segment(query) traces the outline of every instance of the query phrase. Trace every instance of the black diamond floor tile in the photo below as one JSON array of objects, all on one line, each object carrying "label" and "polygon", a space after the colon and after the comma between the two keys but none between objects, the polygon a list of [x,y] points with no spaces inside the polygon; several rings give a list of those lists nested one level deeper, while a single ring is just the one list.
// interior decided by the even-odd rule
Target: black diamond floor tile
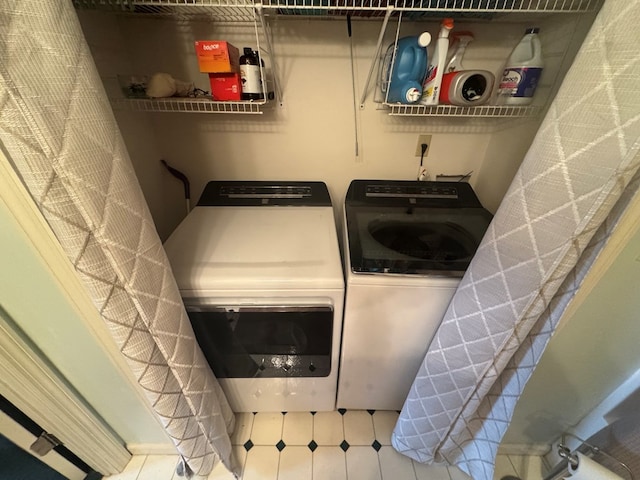
[{"label": "black diamond floor tile", "polygon": [[253,442],[249,439],[243,446],[247,452],[254,446]]},{"label": "black diamond floor tile", "polygon": [[341,449],[345,452],[349,449],[350,445],[349,444],[346,440],[342,440],[344,441],[339,445]]},{"label": "black diamond floor tile", "polygon": [[372,448],[378,452],[381,448],[382,445],[376,440],[375,439],[371,446],[374,447]]},{"label": "black diamond floor tile", "polygon": [[376,410],[367,410],[368,413],[372,416],[374,415],[375,411]]},{"label": "black diamond floor tile", "polygon": [[276,445],[276,449],[277,447],[278,451],[282,451],[286,446],[286,444],[282,441],[284,440],[280,440]]},{"label": "black diamond floor tile", "polygon": [[316,442],[312,440],[308,445],[308,447],[311,451],[311,452],[315,451],[315,450],[318,446]]},{"label": "black diamond floor tile", "polygon": [[346,412],[346,409],[345,409],[341,408],[343,409],[338,409],[338,412],[342,415],[344,416]]}]

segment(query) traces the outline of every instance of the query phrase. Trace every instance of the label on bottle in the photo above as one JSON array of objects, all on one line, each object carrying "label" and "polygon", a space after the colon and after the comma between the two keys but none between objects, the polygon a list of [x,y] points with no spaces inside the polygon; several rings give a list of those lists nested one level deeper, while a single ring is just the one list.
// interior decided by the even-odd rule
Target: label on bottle
[{"label": "label on bottle", "polygon": [[260,72],[259,66],[246,64],[240,64],[240,73],[243,93],[254,94],[261,94],[262,90]]},{"label": "label on bottle", "polygon": [[538,67],[516,67],[512,68],[508,68],[503,71],[503,75],[499,85],[498,95],[509,97],[532,97],[536,89],[541,73],[543,69]]}]

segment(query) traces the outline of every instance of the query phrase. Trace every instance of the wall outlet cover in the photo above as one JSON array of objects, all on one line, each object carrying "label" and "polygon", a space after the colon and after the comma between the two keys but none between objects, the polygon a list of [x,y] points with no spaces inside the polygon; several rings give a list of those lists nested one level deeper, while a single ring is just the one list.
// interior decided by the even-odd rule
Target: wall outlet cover
[{"label": "wall outlet cover", "polygon": [[418,136],[418,138],[415,156],[420,158],[422,152],[421,147],[422,144],[425,143],[428,145],[426,152],[425,150],[424,158],[427,158],[428,156],[429,151],[431,147],[432,135],[428,134],[424,134],[423,136],[422,134]]}]

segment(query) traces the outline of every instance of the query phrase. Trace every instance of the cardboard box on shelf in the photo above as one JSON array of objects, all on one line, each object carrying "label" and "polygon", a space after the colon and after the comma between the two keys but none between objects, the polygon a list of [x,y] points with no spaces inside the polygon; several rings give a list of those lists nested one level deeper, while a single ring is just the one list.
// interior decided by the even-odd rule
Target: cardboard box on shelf
[{"label": "cardboard box on shelf", "polygon": [[239,73],[210,73],[209,77],[211,88],[211,94],[214,101],[240,101],[242,98],[242,83]]},{"label": "cardboard box on shelf", "polygon": [[239,49],[225,41],[215,41],[196,41],[195,46],[200,72],[205,73],[226,73],[239,72]]}]

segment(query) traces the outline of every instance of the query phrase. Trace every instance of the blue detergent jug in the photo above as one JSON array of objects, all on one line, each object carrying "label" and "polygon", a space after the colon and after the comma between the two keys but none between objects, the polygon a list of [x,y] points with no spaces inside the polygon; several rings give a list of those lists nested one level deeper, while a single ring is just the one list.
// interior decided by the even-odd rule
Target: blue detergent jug
[{"label": "blue detergent jug", "polygon": [[426,48],[431,40],[431,36],[427,31],[418,36],[404,37],[398,40],[395,59],[393,63],[393,69],[389,68],[393,57],[393,44],[389,47],[385,56],[384,77],[383,85],[388,84],[388,91],[387,102],[408,104],[417,103],[422,94],[422,85],[426,72],[428,61]]}]

